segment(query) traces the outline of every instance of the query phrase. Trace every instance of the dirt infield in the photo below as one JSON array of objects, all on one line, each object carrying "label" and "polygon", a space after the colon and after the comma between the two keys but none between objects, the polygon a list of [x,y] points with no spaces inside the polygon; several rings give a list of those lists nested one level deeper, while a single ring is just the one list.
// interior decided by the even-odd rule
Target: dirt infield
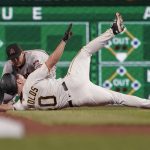
[{"label": "dirt infield", "polygon": [[118,135],[123,134],[150,134],[150,125],[129,125],[94,125],[90,126],[80,125],[48,125],[42,124],[38,122],[25,118],[21,117],[13,116],[4,112],[2,112],[1,111],[0,116],[13,119],[14,120],[21,122],[24,126],[25,127],[26,135],[38,135],[57,134],[114,134]]}]

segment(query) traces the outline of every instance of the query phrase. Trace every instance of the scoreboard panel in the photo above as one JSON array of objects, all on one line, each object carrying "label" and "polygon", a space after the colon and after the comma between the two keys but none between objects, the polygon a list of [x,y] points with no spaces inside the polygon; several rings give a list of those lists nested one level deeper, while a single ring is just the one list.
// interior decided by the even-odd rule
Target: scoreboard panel
[{"label": "scoreboard panel", "polygon": [[[116,36],[111,40],[108,43],[100,52],[99,50],[99,84],[105,87],[106,88],[121,92],[127,94],[140,96],[149,97],[149,92],[147,92],[150,88],[150,80],[149,82],[150,74],[149,70],[150,62],[150,58],[149,53],[150,47],[150,43],[149,41],[150,37],[149,33],[150,23],[136,22],[127,22],[125,23],[126,27],[125,31],[121,34]],[[109,28],[110,23],[105,22],[101,22],[98,24],[99,34],[104,32],[107,28]]]}]

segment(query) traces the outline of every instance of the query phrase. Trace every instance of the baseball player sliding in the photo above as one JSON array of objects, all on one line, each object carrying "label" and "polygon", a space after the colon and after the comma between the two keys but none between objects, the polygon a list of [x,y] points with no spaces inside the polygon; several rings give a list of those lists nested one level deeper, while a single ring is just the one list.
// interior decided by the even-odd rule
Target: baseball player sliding
[{"label": "baseball player sliding", "polygon": [[11,74],[5,74],[2,79],[1,83],[3,88],[7,86],[6,82],[13,82],[13,87],[10,88],[17,89],[18,94],[22,97],[21,101],[13,105],[1,105],[0,108],[2,110],[16,109],[17,110],[24,110],[32,108],[33,109],[47,110],[60,109],[67,107],[80,106],[97,106],[107,104],[115,104],[136,107],[146,108],[150,108],[150,101],[134,96],[127,95],[116,92],[103,88],[92,83],[89,79],[89,75],[90,61],[92,54],[96,52],[100,49],[105,46],[107,42],[117,34],[118,34],[124,30],[123,24],[123,20],[120,14],[116,12],[116,19],[111,28],[101,35],[92,41],[82,48],[73,60],[70,66],[67,74],[64,78],[56,79],[51,79],[46,77],[49,75],[50,71],[60,58],[63,52],[66,41],[70,38],[71,34],[71,24],[66,33],[66,38],[64,38],[55,50],[49,57],[45,63],[38,69],[29,75],[27,79],[20,75],[15,76]]}]

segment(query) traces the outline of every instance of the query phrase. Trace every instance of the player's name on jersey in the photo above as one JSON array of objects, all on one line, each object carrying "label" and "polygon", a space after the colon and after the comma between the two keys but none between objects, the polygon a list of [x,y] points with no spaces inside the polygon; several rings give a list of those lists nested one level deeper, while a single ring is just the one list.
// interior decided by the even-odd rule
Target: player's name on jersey
[{"label": "player's name on jersey", "polygon": [[[36,21],[45,20],[48,18],[49,20],[51,17],[53,18],[55,10],[53,9],[59,9],[57,8],[47,7],[8,7],[4,6],[6,7],[0,7],[0,13],[1,17],[0,20],[6,21],[19,20],[24,19]],[[135,16],[138,16],[138,20],[139,18],[139,13],[141,17],[140,20],[150,20],[150,6],[145,7],[144,5],[144,7],[140,7],[140,8],[137,12],[137,8],[135,7],[128,8],[129,10],[132,9]],[[70,12],[74,12],[74,14],[78,11],[74,10],[75,9],[81,10],[80,11],[81,14],[89,12],[91,12],[94,16],[93,8],[90,8],[84,9],[84,11],[83,12],[83,8],[75,8],[71,7],[70,9],[73,11]],[[103,16],[103,12],[104,8],[102,7],[98,7],[100,8],[95,8],[94,9],[97,9],[99,13]],[[66,8],[64,7],[65,8],[59,8],[60,9],[61,9],[61,13],[63,13],[67,15],[69,11],[66,14]],[[111,8],[107,7],[104,7],[108,10],[108,14],[113,13],[114,13],[114,11],[112,12]],[[130,13],[128,14],[126,11],[127,8],[126,7],[122,7],[122,12],[123,12],[127,13],[127,16],[130,15]],[[80,14],[75,14],[78,15]],[[136,17],[134,18],[136,19]],[[141,15],[142,14],[144,15]]]}]

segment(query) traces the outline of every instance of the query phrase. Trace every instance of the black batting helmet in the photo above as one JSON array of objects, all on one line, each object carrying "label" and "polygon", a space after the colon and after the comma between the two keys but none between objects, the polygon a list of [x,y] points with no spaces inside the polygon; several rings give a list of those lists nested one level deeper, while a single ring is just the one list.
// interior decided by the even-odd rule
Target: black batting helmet
[{"label": "black batting helmet", "polygon": [[2,77],[0,82],[0,86],[2,90],[2,92],[12,95],[17,94],[17,85],[16,78],[13,74],[9,73],[5,73]]}]

